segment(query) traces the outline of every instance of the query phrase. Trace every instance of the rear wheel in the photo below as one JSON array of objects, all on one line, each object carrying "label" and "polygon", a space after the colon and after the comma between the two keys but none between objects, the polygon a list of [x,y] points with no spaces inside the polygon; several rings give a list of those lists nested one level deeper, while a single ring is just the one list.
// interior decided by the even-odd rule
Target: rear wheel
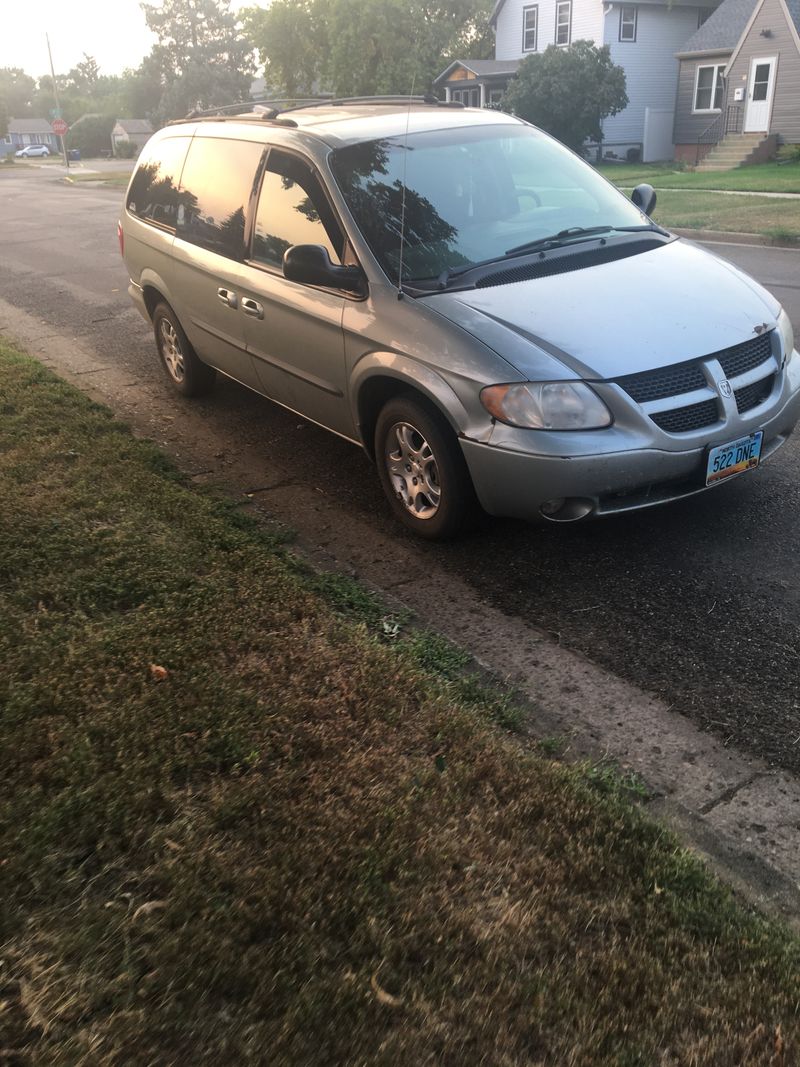
[{"label": "rear wheel", "polygon": [[381,411],[376,426],[375,451],[381,483],[396,517],[417,535],[432,540],[444,540],[463,532],[471,526],[479,509],[470,477],[455,434],[441,415],[428,403],[411,395],[403,395],[389,401]]},{"label": "rear wheel", "polygon": [[164,302],[157,304],[153,314],[153,322],[156,344],[165,370],[173,386],[183,395],[189,397],[205,394],[212,389],[216,378],[216,371],[202,362],[195,353],[172,309]]}]

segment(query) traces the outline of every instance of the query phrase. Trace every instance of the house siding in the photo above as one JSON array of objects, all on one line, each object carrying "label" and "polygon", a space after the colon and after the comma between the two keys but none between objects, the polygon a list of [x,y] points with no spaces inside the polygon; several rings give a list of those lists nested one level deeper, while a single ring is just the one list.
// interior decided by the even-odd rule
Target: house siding
[{"label": "house siding", "polygon": [[609,44],[612,60],[625,69],[627,90],[630,103],[622,112],[605,120],[603,124],[603,139],[610,144],[642,142],[646,108],[673,110],[676,99],[676,83],[679,65],[675,54],[697,28],[699,7],[686,7],[640,4],[638,8],[637,42],[619,42],[619,6],[615,4],[604,19],[604,43]]},{"label": "house siding", "polygon": [[[522,58],[532,53],[523,51],[523,10],[537,0],[507,0],[497,19],[496,32],[495,59],[501,60]],[[602,9],[602,0],[572,0],[571,41],[583,39],[598,43],[602,41],[603,20]],[[547,46],[555,43],[556,0],[539,0],[537,52],[543,52]]]},{"label": "house siding", "polygon": [[[708,3],[693,5],[674,1],[670,4],[644,3],[638,5],[637,38],[635,42],[619,42],[620,6],[616,2],[605,16],[603,0],[573,0],[571,41],[586,39],[598,45],[609,44],[613,61],[625,69],[629,104],[623,112],[603,122],[603,139],[610,144],[637,144],[643,141],[646,108],[673,110],[675,106],[675,91],[679,65],[675,54],[696,30],[699,11],[708,7]],[[496,56],[497,60],[518,59],[530,54],[523,52],[523,9],[536,0],[506,0],[496,23]],[[537,52],[541,52],[555,41],[556,0],[539,0]]]},{"label": "house siding", "polygon": [[[676,117],[673,137],[675,145],[696,145],[698,137],[715,121],[716,113],[693,114],[694,93],[697,67],[715,64],[727,64],[732,54],[732,48],[729,52],[690,59],[680,60],[676,106]],[[730,97],[731,103],[733,94],[731,92]]]},{"label": "house siding", "polygon": [[[751,59],[778,56],[771,118],[768,132],[778,135],[782,140],[792,143],[800,143],[800,53],[782,7],[778,0],[765,0],[728,74],[728,102],[732,101],[734,87],[744,86],[747,90]],[[770,30],[771,36],[766,38],[761,36],[761,30]]]}]

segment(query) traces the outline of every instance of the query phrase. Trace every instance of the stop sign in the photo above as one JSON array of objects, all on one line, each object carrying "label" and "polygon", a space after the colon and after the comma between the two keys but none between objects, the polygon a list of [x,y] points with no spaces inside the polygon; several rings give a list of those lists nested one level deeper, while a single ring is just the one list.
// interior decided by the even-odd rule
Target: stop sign
[{"label": "stop sign", "polygon": [[52,121],[51,126],[52,129],[55,134],[63,137],[67,132],[69,128],[65,120],[59,118]]}]

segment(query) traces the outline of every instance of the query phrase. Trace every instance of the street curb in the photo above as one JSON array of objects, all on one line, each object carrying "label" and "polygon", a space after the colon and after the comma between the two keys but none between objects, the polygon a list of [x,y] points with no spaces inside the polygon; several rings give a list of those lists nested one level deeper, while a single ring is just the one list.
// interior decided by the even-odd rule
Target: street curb
[{"label": "street curb", "polygon": [[709,243],[740,244],[790,249],[800,252],[800,240],[795,241],[770,237],[757,234],[696,229],[691,229],[668,227],[669,231],[681,237]]}]

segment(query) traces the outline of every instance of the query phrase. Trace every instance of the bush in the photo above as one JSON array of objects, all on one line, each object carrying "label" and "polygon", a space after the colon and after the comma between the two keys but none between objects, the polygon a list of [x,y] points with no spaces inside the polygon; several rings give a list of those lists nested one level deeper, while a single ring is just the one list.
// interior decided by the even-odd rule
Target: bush
[{"label": "bush", "polygon": [[800,144],[789,145],[785,144],[777,151],[777,159],[782,162],[800,163]]},{"label": "bush", "polygon": [[503,108],[542,128],[580,153],[586,140],[601,141],[601,120],[622,110],[628,105],[624,70],[612,62],[608,45],[598,48],[588,41],[580,40],[566,48],[550,45],[542,53],[534,54],[523,60],[502,101]]},{"label": "bush", "polygon": [[111,142],[111,132],[116,120],[115,115],[101,114],[85,114],[72,125],[66,139],[68,148],[79,148],[82,158],[99,156],[103,150],[109,150]]},{"label": "bush", "polygon": [[115,142],[114,151],[115,158],[126,159],[134,159],[138,154],[139,148],[134,142],[127,140]]}]

